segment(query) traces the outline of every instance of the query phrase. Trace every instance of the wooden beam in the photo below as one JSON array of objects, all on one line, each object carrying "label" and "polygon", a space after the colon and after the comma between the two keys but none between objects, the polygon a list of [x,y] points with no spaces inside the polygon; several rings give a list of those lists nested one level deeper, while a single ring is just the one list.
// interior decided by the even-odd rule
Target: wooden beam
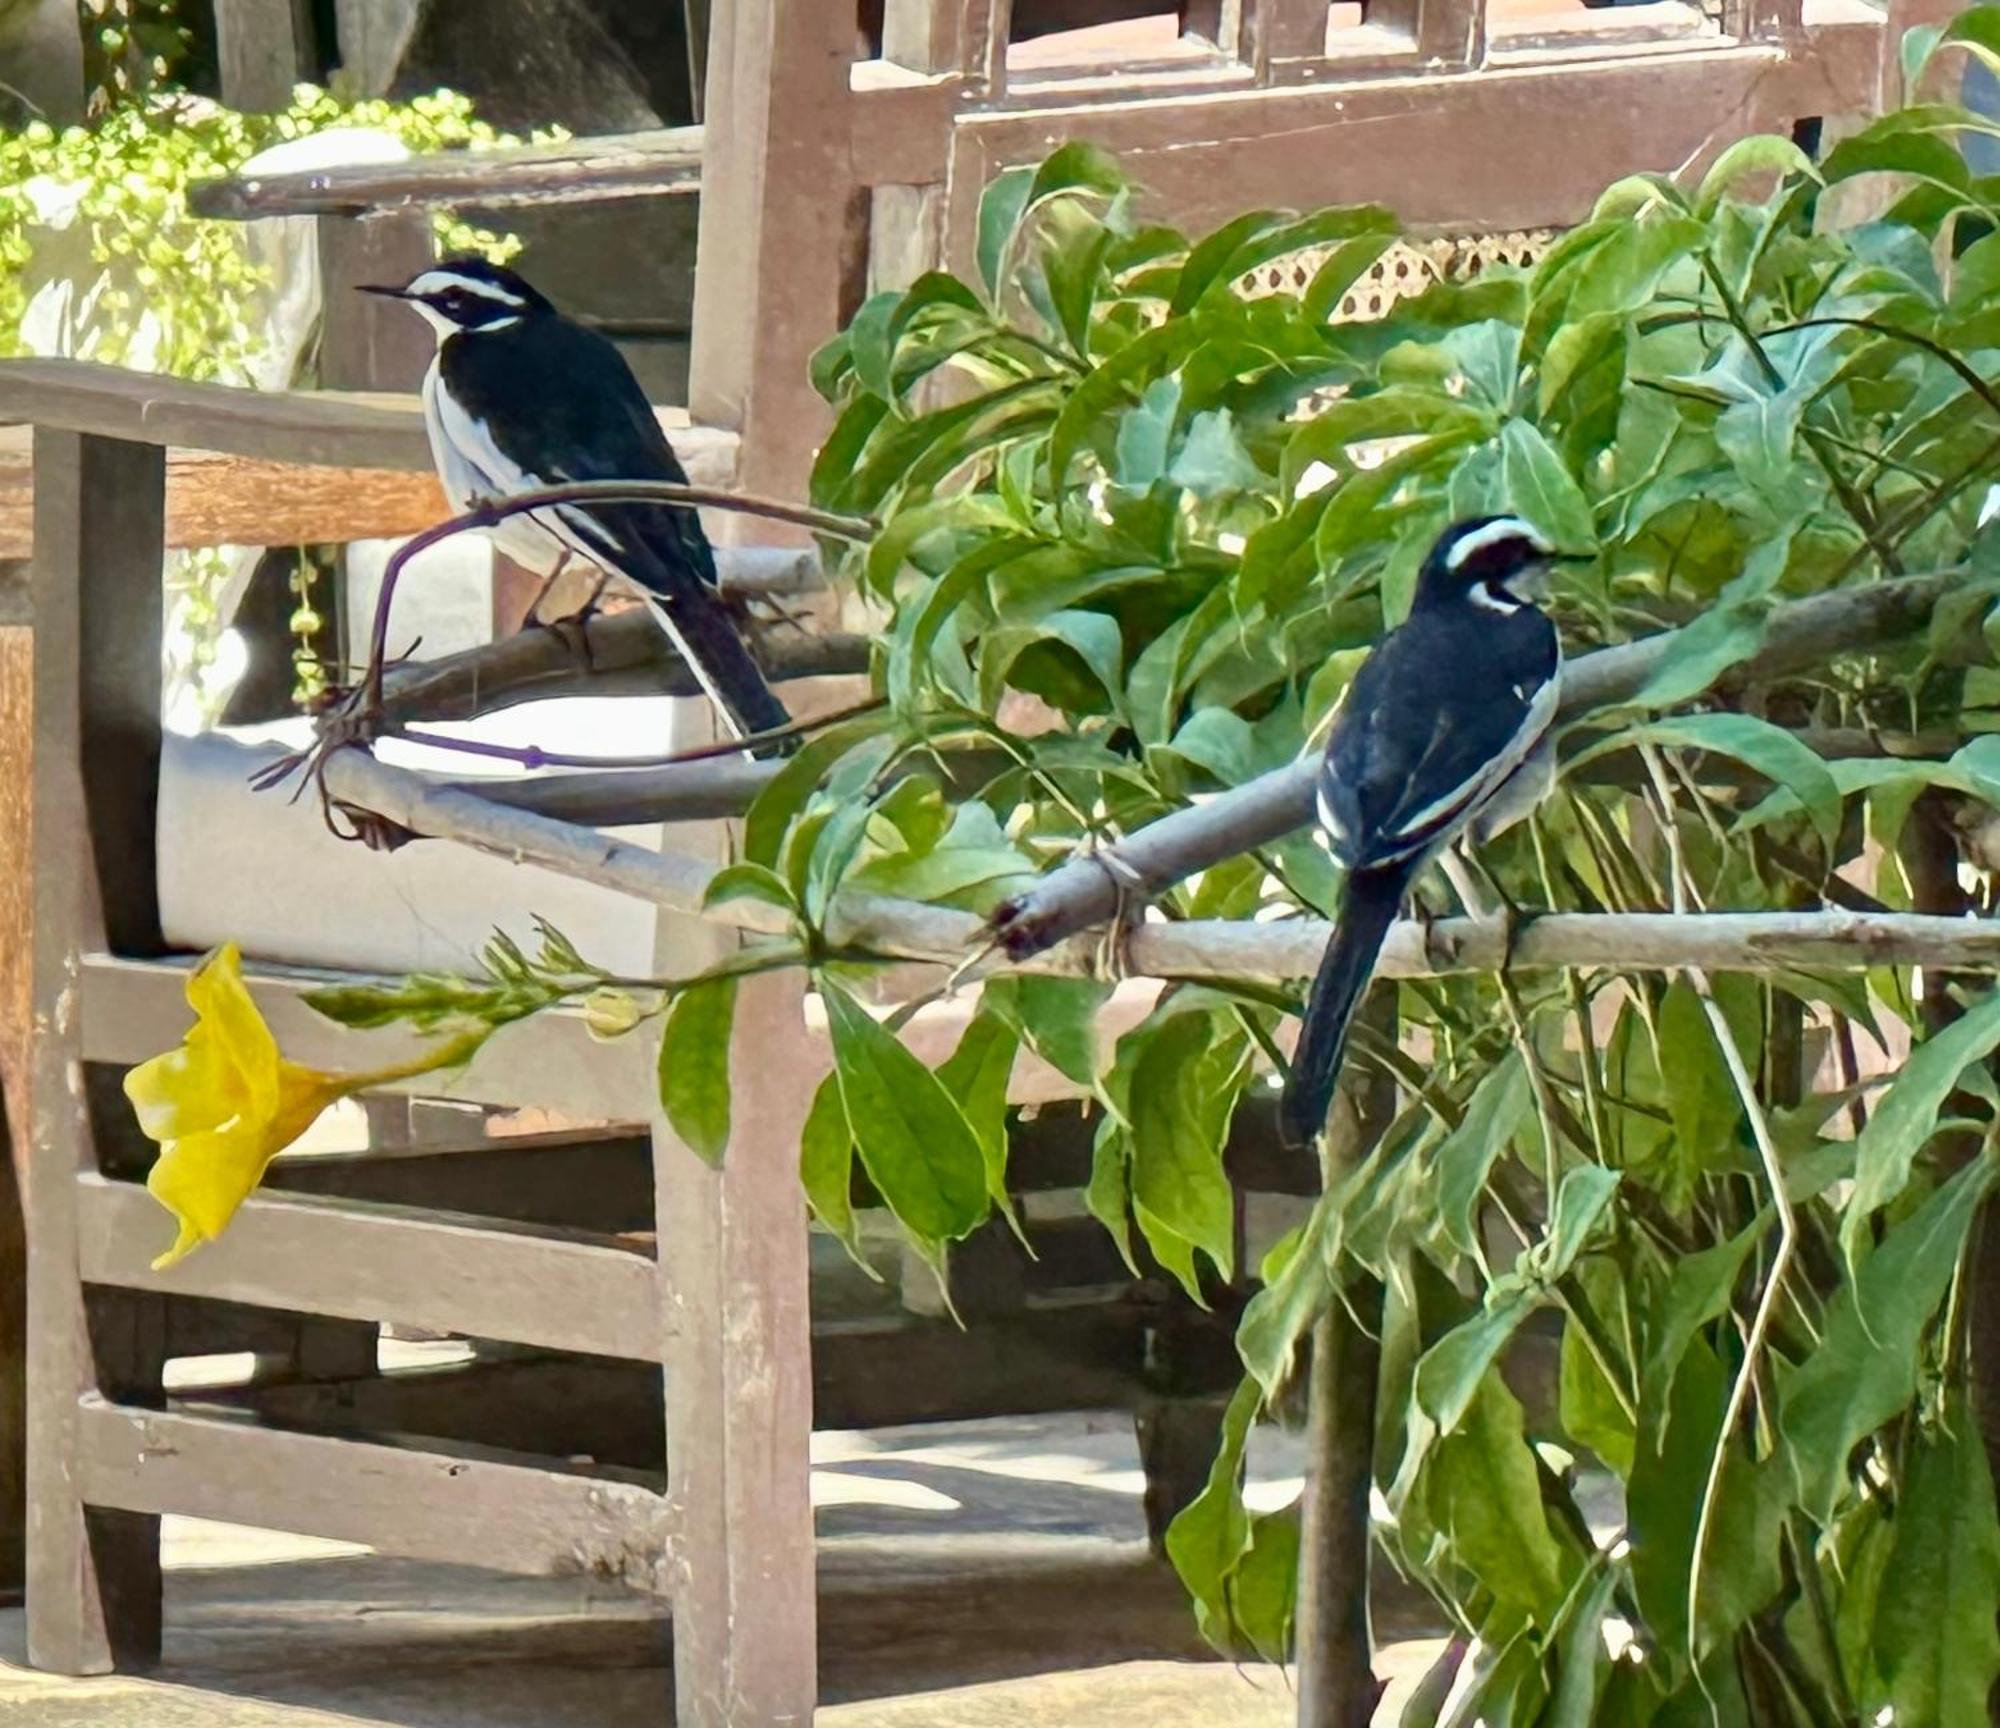
[{"label": "wooden beam", "polygon": [[[434,474],[428,472],[299,466],[256,458],[177,450],[168,456],[165,543],[170,550],[222,545],[342,544],[354,540],[412,535],[444,519],[448,513]],[[33,556],[33,473],[31,463],[0,461],[0,560],[26,560]]]},{"label": "wooden beam", "polygon": [[[657,1106],[657,1081],[652,1053],[637,1037],[606,1044],[590,1037],[579,1013],[554,1011],[502,1030],[478,1060],[458,1075],[417,1080],[398,1091],[443,1093],[464,1102],[544,1109],[577,1121],[642,1122]],[[83,957],[69,1013],[79,1025],[86,1060],[132,1065],[177,1044],[192,1020],[183,995],[192,959],[138,963],[98,953]],[[245,969],[250,988],[288,1059],[328,1071],[376,1066],[407,1058],[422,1048],[422,1040],[399,1030],[352,1032],[314,1012],[303,999],[312,990],[334,982],[353,983],[358,975],[253,964]]]},{"label": "wooden beam", "polygon": [[28,1650],[34,1666],[67,1674],[98,1673],[157,1654],[159,1583],[157,1530],[145,1517],[87,1511],[74,1478],[77,1399],[95,1387],[98,1372],[78,1271],[77,1176],[96,1164],[76,1002],[79,954],[115,938],[143,945],[158,936],[150,819],[158,746],[164,453],[70,432],[37,429],[34,450],[43,485],[37,500],[33,665],[33,1037],[27,1233],[30,1329],[28,1375]]},{"label": "wooden beam", "polygon": [[370,1444],[357,1440],[274,1430],[227,1418],[128,1407],[88,1395],[77,1406],[74,1466],[81,1495],[91,1505],[150,1514],[173,1513],[360,1543],[403,1557],[541,1576],[593,1575],[664,1595],[675,1571],[679,1515],[667,1499],[645,1487],[618,1480],[484,1457]]},{"label": "wooden beam", "polygon": [[699,193],[702,184],[703,128],[696,126],[576,139],[557,145],[438,152],[398,162],[214,179],[193,188],[189,201],[196,215],[229,220],[292,215],[352,216],[383,211],[465,206],[488,209]]},{"label": "wooden beam", "polygon": [[817,1691],[814,1553],[808,1448],[813,1416],[806,1216],[796,1174],[800,1134],[827,1060],[804,1024],[802,974],[766,973],[739,982],[730,1051],[732,1129],[720,1166],[708,1164],[679,1141],[663,1115],[654,1119],[654,1155],[663,1293],[674,1308],[665,1374],[670,1492],[684,1519],[686,1572],[674,1599],[676,1722],[681,1728],[810,1723]]},{"label": "wooden beam", "polygon": [[171,1220],[144,1187],[87,1174],[78,1178],[80,1270],[85,1282],[219,1300],[357,1320],[396,1321],[450,1334],[477,1336],[583,1353],[658,1360],[661,1344],[658,1270],[652,1259],[607,1240],[535,1231],[494,1220],[306,1195],[256,1194],[246,1201],[225,1235],[170,1271],[153,1271],[151,1261],[172,1238]]},{"label": "wooden beam", "polygon": [[[330,544],[412,535],[445,519],[449,513],[429,461],[427,444],[409,447],[425,457],[421,466],[327,466],[247,454],[220,454],[210,450],[172,449],[167,464],[165,543],[169,550],[221,545],[244,546]],[[33,557],[33,468],[22,429],[0,429],[0,566]],[[683,410],[661,410],[658,416],[695,485],[729,485],[733,478],[738,441],[732,434],[689,426]],[[45,425],[130,418],[122,404],[100,400],[93,406],[73,394],[35,413]],[[0,362],[0,395],[5,391],[5,362]],[[303,400],[344,401],[324,395]]]},{"label": "wooden beam", "polygon": [[[175,379],[75,360],[0,359],[0,423],[24,424],[182,450],[218,452],[268,465],[297,465],[429,474],[434,467],[416,395],[258,390]],[[691,425],[685,409],[661,409],[655,414],[696,483],[733,472],[738,441],[733,433]]]},{"label": "wooden beam", "polygon": [[[1113,151],[1147,194],[1148,212],[1199,231],[1240,213],[1246,184],[1268,205],[1302,208],[1380,200],[1415,226],[1474,232],[1561,225],[1578,219],[1609,180],[1624,174],[1698,164],[1743,134],[1786,130],[1797,115],[1871,110],[1883,37],[1879,21],[1856,19],[1815,27],[1795,47],[1722,45],[1667,53],[1607,50],[1598,58],[1415,78],[1378,76],[1187,96],[1137,76],[1113,99],[966,114],[954,133],[951,185],[977,188],[1006,166],[1037,162],[1064,140],[1082,138]],[[948,257],[962,269],[972,253],[975,199],[954,197]]]},{"label": "wooden beam", "polygon": [[[901,1315],[818,1323],[813,1329],[813,1422],[816,1429],[855,1429],[1087,1409],[1143,1409],[1164,1390],[1148,1356],[1163,1321],[1159,1303],[1134,1296],[1070,1292],[1017,1314],[985,1317],[966,1331],[948,1320]],[[638,1362],[511,1355],[333,1383],[291,1380],[203,1394],[203,1400],[242,1409],[283,1425],[380,1438],[400,1435],[567,1455],[579,1452],[618,1467],[657,1472],[664,1453],[659,1370]],[[1237,1377],[1226,1320],[1199,1321],[1218,1342],[1213,1363],[1198,1362],[1174,1390],[1230,1389]]]}]

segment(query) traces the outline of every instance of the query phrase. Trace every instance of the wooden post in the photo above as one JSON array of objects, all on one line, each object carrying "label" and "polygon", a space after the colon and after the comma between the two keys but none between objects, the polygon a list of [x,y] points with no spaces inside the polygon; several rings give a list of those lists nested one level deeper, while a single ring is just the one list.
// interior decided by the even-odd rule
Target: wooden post
[{"label": "wooden post", "polygon": [[851,286],[858,291],[866,202],[853,180],[847,149],[852,108],[848,80],[855,55],[854,10],[818,0],[720,0],[713,8],[707,72],[703,173],[689,399],[695,422],[739,431],[743,448],[736,483],[743,491],[803,499],[812,461],[830,418],[807,379],[810,355],[838,329]]},{"label": "wooden post", "polygon": [[23,1217],[29,1140],[28,1061],[31,1039],[32,767],[33,763],[32,634],[26,627],[0,627],[0,1600],[16,1598],[25,1581],[27,1274]]},{"label": "wooden post", "polygon": [[732,1050],[732,1134],[721,1168],[711,1168],[679,1142],[662,1119],[654,1129],[660,1263],[668,1315],[665,1371],[669,1488],[682,1534],[682,1565],[672,1595],[678,1728],[783,1728],[811,1723],[816,1695],[815,1557],[808,1460],[812,1413],[807,1226],[797,1167],[801,1130],[821,1073],[806,1043],[803,973],[788,971],[745,978],[738,989]]},{"label": "wooden post", "polygon": [[[29,1173],[28,1650],[35,1666],[77,1675],[142,1663],[158,1654],[158,1519],[130,1513],[87,1513],[72,1484],[79,1400],[98,1383],[79,1272],[75,1181],[94,1161],[77,1000],[78,955],[110,943],[145,954],[159,945],[151,824],[159,745],[165,458],[158,448],[39,428],[35,432],[34,1025]],[[127,1385],[143,1380],[148,1366],[131,1350],[111,1369]]]},{"label": "wooden post", "polygon": [[401,284],[433,261],[434,251],[427,211],[405,210],[380,215],[359,217],[324,216],[318,219],[323,314],[319,384],[326,389],[413,392],[419,389],[435,348],[429,328],[407,305],[356,291],[360,284]]},{"label": "wooden post", "polygon": [[[1369,1600],[1371,1537],[1369,1510],[1379,1357],[1380,1284],[1366,1277],[1355,1280],[1314,1327],[1311,1367],[1307,1468],[1297,1610],[1298,1728],[1368,1728],[1382,1690],[1373,1674]],[[1332,1193],[1339,1178],[1361,1160],[1395,1116],[1395,1087],[1379,1073],[1361,1082],[1351,1068],[1339,1092],[1327,1135],[1323,1190]],[[1371,1024],[1395,1036],[1395,985],[1386,983],[1373,989],[1363,1011]]]},{"label": "wooden post", "polygon": [[219,87],[222,100],[233,108],[259,112],[276,111],[289,106],[294,85],[312,70],[311,0],[215,0]]}]

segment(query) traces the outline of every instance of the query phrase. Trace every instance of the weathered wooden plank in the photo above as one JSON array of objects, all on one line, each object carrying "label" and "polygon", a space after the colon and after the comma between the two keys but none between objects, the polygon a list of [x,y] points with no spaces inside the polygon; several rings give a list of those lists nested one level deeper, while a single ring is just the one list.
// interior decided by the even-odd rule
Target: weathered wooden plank
[{"label": "weathered wooden plank", "polygon": [[801,1129],[826,1063],[806,1033],[801,975],[773,972],[741,981],[731,1048],[732,1134],[721,1167],[710,1167],[679,1142],[662,1116],[654,1125],[662,1288],[673,1314],[665,1374],[670,1492],[685,1522],[684,1572],[675,1591],[676,1722],[683,1728],[730,1728],[736,1724],[810,1724],[816,1693],[815,1573],[808,1451],[813,1416],[806,1220],[796,1172]]},{"label": "weathered wooden plank", "polygon": [[482,209],[699,193],[702,184],[703,128],[696,126],[571,140],[557,145],[434,153],[400,162],[219,179],[194,187],[189,201],[198,215],[237,220],[280,215],[351,215],[388,210],[471,205]]},{"label": "weathered wooden plank", "polygon": [[10,1090],[5,1069],[0,1067],[0,1602],[17,1602],[25,1581],[27,1485],[26,1421],[27,1375],[27,1257],[23,1210],[25,1191],[25,1098],[20,1091]]},{"label": "weathered wooden plank", "polygon": [[[1038,1303],[1025,1313],[984,1318],[967,1331],[949,1321],[904,1315],[816,1323],[813,1334],[813,1423],[817,1429],[855,1429],[1060,1411],[1146,1408],[1162,1389],[1148,1367],[1148,1343],[1160,1330],[1161,1304],[1128,1294],[1074,1295]],[[622,1468],[658,1472],[664,1454],[659,1372],[637,1362],[510,1356],[333,1383],[289,1381],[206,1394],[203,1400],[247,1410],[279,1423],[379,1438],[405,1435],[569,1456],[580,1453]],[[1226,1390],[1241,1371],[1230,1372],[1226,1325],[1214,1326],[1225,1347],[1213,1385]]]},{"label": "weathered wooden plank", "polygon": [[276,111],[288,107],[295,84],[310,71],[313,36],[310,0],[215,0],[214,15],[219,88],[222,100],[234,109],[252,112]]},{"label": "weathered wooden plank", "polygon": [[[161,533],[164,504],[163,452],[43,429],[34,442],[39,473],[33,674],[33,1039],[28,1204],[29,1299],[35,1318],[28,1345],[28,1647],[33,1665],[60,1673],[95,1673],[157,1654],[159,1581],[156,1531],[144,1517],[88,1516],[73,1477],[77,1401],[97,1380],[78,1266],[76,1177],[94,1163],[92,1124],[78,1070],[82,1056],[76,989],[79,952],[104,945],[108,929],[127,939],[155,934],[149,798],[134,785],[122,811],[104,803],[119,787],[90,752],[130,746],[133,772],[144,776],[157,752]],[[132,643],[142,637],[150,644],[150,666],[130,664]],[[135,681],[129,693],[106,688],[123,673]],[[101,645],[110,662],[92,665]]]},{"label": "weathered wooden plank", "polygon": [[[1560,225],[1577,219],[1609,180],[1626,173],[1677,168],[1750,132],[1786,129],[1798,114],[1867,112],[1874,102],[1883,36],[1879,20],[1845,17],[1814,29],[1794,48],[1731,45],[1624,55],[1429,77],[1372,77],[1192,96],[1141,88],[1122,99],[966,114],[954,134],[953,187],[978,187],[1003,167],[1037,161],[1062,141],[1084,137],[1118,153],[1157,215],[1199,229],[1239,214],[1246,184],[1271,205],[1298,207],[1380,200],[1414,225],[1466,232]],[[971,255],[974,199],[954,197],[947,255],[962,269]]]},{"label": "weathered wooden plank", "polygon": [[[168,549],[224,545],[342,544],[353,540],[411,535],[446,518],[445,502],[433,472],[316,467],[194,451],[174,451],[168,460],[165,535]],[[0,459],[0,560],[28,559],[33,553],[33,472],[31,463]]]},{"label": "weathered wooden plank", "polygon": [[849,74],[855,57],[854,11],[803,0],[739,0],[715,14],[709,49],[707,125],[689,395],[696,420],[737,430],[744,438],[739,478],[746,491],[803,498],[814,457],[831,415],[807,383],[811,355],[842,322],[859,290],[865,259],[865,206],[851,152],[828,151],[825,140],[846,135],[854,103]]},{"label": "weathered wooden plank", "polygon": [[[507,1106],[535,1106],[578,1121],[643,1122],[657,1105],[657,1084],[651,1052],[637,1038],[605,1044],[590,1037],[579,1014],[555,1010],[501,1031],[487,1052],[460,1074],[409,1083],[398,1091],[442,1093],[460,1101]],[[191,1017],[183,995],[190,960],[134,962],[98,953],[85,956],[68,1013],[79,1026],[88,1060],[130,1065],[173,1046],[184,1035]],[[315,1013],[303,1000],[308,991],[333,982],[353,982],[356,975],[250,964],[245,970],[252,992],[288,1059],[321,1069],[346,1070],[389,1064],[417,1053],[422,1041],[396,1030],[354,1033]]]},{"label": "weathered wooden plank", "polygon": [[76,1466],[81,1494],[89,1504],[151,1514],[168,1512],[361,1543],[398,1556],[543,1576],[590,1574],[663,1594],[675,1570],[679,1516],[667,1498],[630,1482],[477,1456],[369,1444],[358,1440],[278,1431],[231,1419],[123,1406],[89,1395],[76,1408]]},{"label": "weathered wooden plank", "polygon": [[150,1262],[172,1238],[171,1220],[141,1186],[86,1174],[78,1179],[81,1275],[86,1282],[284,1309],[353,1320],[394,1321],[446,1333],[488,1337],[554,1349],[657,1360],[661,1350],[657,1267],[648,1257],[605,1239],[541,1233],[499,1221],[308,1195],[253,1194],[223,1237],[168,1272],[153,1272]]},{"label": "weathered wooden plank", "polygon": [[[0,359],[0,423],[27,424],[182,450],[216,452],[262,463],[429,473],[433,465],[416,395],[255,390],[170,378],[74,360]],[[658,409],[656,415],[697,484],[733,470],[738,440],[735,433],[691,425],[685,409]]]},{"label": "weathered wooden plank", "polygon": [[650,1143],[643,1134],[600,1131],[477,1137],[478,1129],[460,1127],[449,1145],[423,1141],[401,1150],[278,1159],[266,1173],[265,1190],[438,1210],[608,1236],[650,1232],[654,1227]]},{"label": "weathered wooden plank", "polygon": [[364,286],[406,283],[435,261],[435,248],[428,216],[418,210],[395,210],[357,220],[318,223],[318,246],[323,310],[319,342],[319,382],[332,390],[419,392],[435,351],[435,339],[426,322],[404,303],[359,291]]},{"label": "weathered wooden plank", "polygon": [[[414,534],[445,519],[448,512],[433,471],[327,467],[177,449],[168,458],[165,539],[168,548],[313,544],[331,545]],[[8,461],[10,439],[0,434],[0,564],[33,557],[33,470],[30,461]],[[729,484],[738,442],[732,435],[678,424],[665,412],[661,417],[694,484]]]}]

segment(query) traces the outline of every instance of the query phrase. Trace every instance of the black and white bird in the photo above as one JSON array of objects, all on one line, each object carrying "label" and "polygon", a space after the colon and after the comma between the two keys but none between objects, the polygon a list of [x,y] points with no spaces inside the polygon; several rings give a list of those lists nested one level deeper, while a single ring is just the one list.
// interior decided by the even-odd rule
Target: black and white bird
[{"label": "black and white bird", "polygon": [[1287,1145],[1307,1146],[1323,1128],[1333,1098],[1350,1022],[1391,924],[1419,872],[1461,837],[1480,844],[1526,814],[1546,793],[1553,777],[1552,725],[1560,696],[1560,647],[1555,628],[1525,592],[1557,554],[1528,523],[1508,515],[1462,521],[1443,532],[1420,568],[1410,613],[1368,656],[1350,685],[1325,748],[1317,783],[1318,812],[1331,852],[1346,872],[1336,923],[1308,999],[1278,1119]]},{"label": "black and white bird", "polygon": [[[405,284],[364,290],[406,301],[432,325],[439,343],[421,393],[430,442],[446,499],[456,511],[553,485],[607,480],[686,482],[686,476],[630,367],[608,338],[566,317],[517,273],[478,259],[451,259],[425,270]],[[694,508],[661,503],[559,505],[506,518],[491,531],[503,551],[529,569],[550,576],[572,555],[630,586],[646,603],[737,738],[782,728],[790,717],[769,686],[719,594],[713,552]]]}]

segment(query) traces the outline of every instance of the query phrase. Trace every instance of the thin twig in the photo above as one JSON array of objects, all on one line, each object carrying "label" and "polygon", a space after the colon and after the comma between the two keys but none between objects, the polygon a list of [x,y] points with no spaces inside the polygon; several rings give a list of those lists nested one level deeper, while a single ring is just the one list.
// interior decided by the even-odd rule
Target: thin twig
[{"label": "thin twig", "polygon": [[[1701,1499],[1690,1566],[1687,1607],[1690,1658],[1698,1663],[1696,1644],[1704,1563],[1731,1443],[1751,1392],[1795,1250],[1797,1225],[1782,1166],[1755,1083],[1704,970],[1687,965],[1681,969],[1700,1000],[1751,1128],[1779,1224],[1779,1239],[1745,1343],[1744,1357],[1733,1382],[1709,1465]],[[1673,817],[1673,795],[1657,747],[1648,742],[1640,746],[1663,810],[1672,866],[1672,883],[1676,916],[1686,916],[1691,891]]]}]

